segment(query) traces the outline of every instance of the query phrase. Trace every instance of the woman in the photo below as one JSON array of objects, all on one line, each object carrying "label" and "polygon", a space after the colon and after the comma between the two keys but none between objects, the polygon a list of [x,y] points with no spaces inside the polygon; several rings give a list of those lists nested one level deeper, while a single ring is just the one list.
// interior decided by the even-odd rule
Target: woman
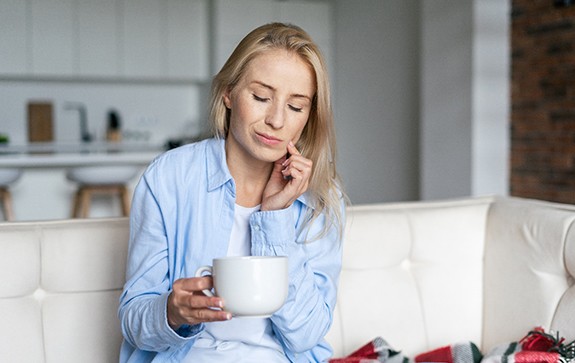
[{"label": "woman", "polygon": [[[258,27],[243,39],[213,81],[210,117],[214,132],[213,138],[171,150],[153,161],[137,186],[132,203],[130,245],[126,284],[120,302],[119,314],[124,338],[120,362],[321,362],[331,357],[331,349],[324,339],[331,324],[341,263],[341,239],[344,205],[335,168],[335,142],[326,67],[318,48],[304,31],[296,26],[274,23]],[[211,264],[213,258],[230,255],[287,255],[289,260],[289,293],[284,306],[269,318],[232,319],[221,298],[204,296],[201,290],[213,288],[211,277],[192,277],[199,266]]]}]

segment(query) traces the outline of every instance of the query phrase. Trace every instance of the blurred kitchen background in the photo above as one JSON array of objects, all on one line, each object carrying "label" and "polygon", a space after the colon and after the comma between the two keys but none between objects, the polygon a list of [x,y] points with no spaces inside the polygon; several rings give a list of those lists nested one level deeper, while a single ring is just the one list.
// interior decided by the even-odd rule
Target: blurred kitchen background
[{"label": "blurred kitchen background", "polygon": [[[574,17],[568,0],[331,0],[0,0],[0,168],[19,167],[24,173],[10,187],[16,219],[68,218],[77,184],[65,178],[68,168],[86,165],[121,165],[143,167],[166,147],[199,138],[207,131],[206,112],[210,80],[242,37],[253,28],[269,21],[288,21],[304,27],[320,45],[329,61],[338,140],[339,170],[353,204],[445,198],[487,194],[539,196],[532,189],[512,187],[511,169],[537,183],[524,164],[533,166],[529,157],[512,167],[512,138],[511,116],[512,88],[512,25],[523,22],[527,36],[533,36],[534,17],[543,25]],[[30,107],[46,105],[51,109],[51,139],[31,143]],[[104,199],[94,202],[92,216],[105,216],[117,207]],[[114,130],[122,141],[110,140],[111,123]],[[523,53],[530,54],[529,43],[522,42]],[[549,29],[568,32],[572,25]],[[565,202],[573,193],[573,186],[562,198]],[[128,184],[131,189],[139,179],[135,176]],[[573,153],[564,163],[573,166]],[[542,103],[531,100],[532,109]],[[88,133],[90,142],[81,141]],[[561,199],[547,194],[546,199]]]}]

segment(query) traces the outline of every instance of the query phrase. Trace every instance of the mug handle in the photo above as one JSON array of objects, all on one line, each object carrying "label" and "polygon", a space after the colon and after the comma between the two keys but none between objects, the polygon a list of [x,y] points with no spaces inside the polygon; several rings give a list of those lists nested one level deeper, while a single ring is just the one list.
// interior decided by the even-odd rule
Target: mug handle
[{"label": "mug handle", "polygon": [[[201,277],[205,276],[203,274],[207,272],[210,275],[212,275],[212,266],[202,266],[196,270],[195,277]],[[213,297],[215,296],[213,292],[212,291],[207,289],[203,289],[202,291],[206,296]]]}]

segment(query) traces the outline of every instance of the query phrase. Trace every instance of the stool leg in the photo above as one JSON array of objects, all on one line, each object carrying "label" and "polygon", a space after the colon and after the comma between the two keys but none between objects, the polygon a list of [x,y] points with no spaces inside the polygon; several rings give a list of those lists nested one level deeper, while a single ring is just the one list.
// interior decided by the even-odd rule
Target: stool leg
[{"label": "stool leg", "polygon": [[89,214],[91,199],[92,192],[90,187],[81,187],[80,192],[80,218],[87,218]]},{"label": "stool leg", "polygon": [[5,190],[4,188],[0,188],[0,203],[2,203],[1,208],[2,206],[2,211],[3,217],[4,219],[8,218],[6,217],[5,200]]},{"label": "stool leg", "polygon": [[11,193],[7,190],[5,191],[4,200],[4,207],[7,221],[12,221],[15,219],[14,214],[12,207],[12,202]]},{"label": "stool leg", "polygon": [[125,185],[83,185],[78,188],[74,198],[73,217],[76,218],[88,218],[91,205],[91,199],[94,194],[101,194],[116,195],[120,197],[121,208],[123,216],[128,216],[130,211],[130,197],[128,189]]},{"label": "stool leg", "polygon": [[127,187],[125,185],[121,185],[123,186],[120,186],[120,194],[122,209],[123,216],[128,216],[130,211],[130,199]]},{"label": "stool leg", "polygon": [[81,205],[80,206],[81,201],[80,194],[80,189],[78,189],[74,194],[73,200],[72,217],[73,218],[79,218],[80,209]]},{"label": "stool leg", "polygon": [[4,216],[7,221],[13,221],[14,219],[14,215],[12,207],[11,195],[9,191],[5,188],[0,188],[0,197],[2,201],[3,207],[3,212]]}]

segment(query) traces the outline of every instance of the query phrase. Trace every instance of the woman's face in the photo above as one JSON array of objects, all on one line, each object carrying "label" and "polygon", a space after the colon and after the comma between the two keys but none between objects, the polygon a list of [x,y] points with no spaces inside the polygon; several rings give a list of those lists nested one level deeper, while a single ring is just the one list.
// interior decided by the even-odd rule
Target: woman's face
[{"label": "woman's face", "polygon": [[307,122],[312,104],[312,99],[315,93],[315,78],[311,67],[301,59],[299,55],[283,50],[277,49],[260,54],[249,63],[244,74],[236,86],[224,95],[224,103],[230,111],[230,120],[229,131],[226,142],[230,152],[241,154],[245,157],[262,161],[273,162],[284,156],[287,152],[287,145],[291,140],[295,144],[299,138]]}]

